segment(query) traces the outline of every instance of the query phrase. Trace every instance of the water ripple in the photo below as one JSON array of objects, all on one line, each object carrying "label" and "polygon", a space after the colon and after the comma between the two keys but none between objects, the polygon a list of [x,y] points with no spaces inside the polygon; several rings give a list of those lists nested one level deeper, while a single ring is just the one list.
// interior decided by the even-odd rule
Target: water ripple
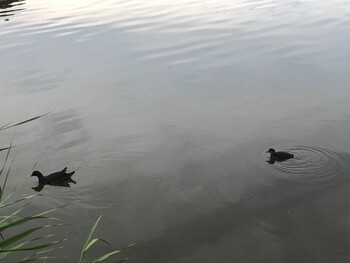
[{"label": "water ripple", "polygon": [[[87,47],[94,50],[97,48],[105,53],[117,53],[125,43],[129,48],[130,55],[135,55],[146,63],[150,60],[163,61],[169,64],[181,61],[188,63],[194,62],[198,65],[208,65],[208,61],[215,61],[214,66],[226,66],[238,63],[279,62],[300,64],[315,62],[322,63],[322,57],[327,56],[327,62],[331,59],[338,63],[347,53],[349,20],[346,8],[349,2],[339,0],[334,3],[322,1],[316,5],[308,1],[285,2],[275,1],[229,1],[225,0],[213,1],[177,1],[175,5],[170,1],[141,1],[137,0],[127,1],[109,0],[101,2],[96,0],[51,2],[36,0],[26,3],[27,9],[14,23],[6,23],[0,33],[5,40],[0,50],[5,54],[20,52],[14,47],[20,38],[20,43],[27,43],[22,52],[32,53],[33,47],[52,46],[60,39],[60,45],[82,42],[95,43]],[[6,4],[6,9],[0,7],[2,14],[13,13],[25,1],[2,1]]]},{"label": "water ripple", "polygon": [[344,160],[335,152],[329,149],[311,146],[296,146],[285,150],[294,154],[295,158],[282,162],[277,162],[272,166],[276,169],[282,172],[289,179],[320,184],[327,184],[337,182],[343,176],[344,166]]}]

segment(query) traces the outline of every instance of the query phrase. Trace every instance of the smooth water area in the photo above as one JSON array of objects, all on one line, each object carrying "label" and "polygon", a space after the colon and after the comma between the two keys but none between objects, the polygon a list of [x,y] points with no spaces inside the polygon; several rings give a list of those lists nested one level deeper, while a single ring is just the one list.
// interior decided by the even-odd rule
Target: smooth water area
[{"label": "smooth water area", "polygon": [[[46,174],[63,169],[74,170],[77,183],[69,188],[46,186],[40,193],[44,195],[34,200],[30,209],[38,211],[72,203],[54,215],[72,225],[59,231],[62,237],[69,237],[64,249],[52,253],[59,258],[47,262],[76,262],[89,229],[99,215],[104,214],[97,235],[120,247],[133,243],[137,244],[121,253],[120,257],[133,256],[128,262],[157,263],[213,262],[270,263],[350,262],[350,73],[350,1],[301,1],[155,0],[103,1],[1,0],[0,5],[0,52],[1,124],[16,122],[46,113],[50,114],[34,122],[1,133],[1,147],[6,147],[13,137],[15,146],[10,186],[25,178],[20,194],[33,194],[37,179],[29,177],[34,167]],[[271,147],[292,152],[296,158],[284,162],[268,163],[265,151]],[[106,249],[102,244],[92,254],[98,255]]]}]

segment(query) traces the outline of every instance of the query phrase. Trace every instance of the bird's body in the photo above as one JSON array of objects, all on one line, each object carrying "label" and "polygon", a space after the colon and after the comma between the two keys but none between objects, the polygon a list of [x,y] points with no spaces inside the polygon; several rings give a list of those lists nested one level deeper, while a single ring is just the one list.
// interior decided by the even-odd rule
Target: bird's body
[{"label": "bird's body", "polygon": [[294,155],[290,153],[281,151],[276,152],[273,148],[271,148],[265,153],[270,153],[270,160],[277,161],[279,162],[284,161],[289,159],[294,158]]},{"label": "bird's body", "polygon": [[69,181],[67,182],[77,183],[71,178],[75,171],[68,173],[66,173],[67,167],[61,171],[53,173],[49,175],[45,176],[40,172],[38,171],[34,171],[31,176],[37,176],[39,181],[39,184],[49,184],[53,185]]}]

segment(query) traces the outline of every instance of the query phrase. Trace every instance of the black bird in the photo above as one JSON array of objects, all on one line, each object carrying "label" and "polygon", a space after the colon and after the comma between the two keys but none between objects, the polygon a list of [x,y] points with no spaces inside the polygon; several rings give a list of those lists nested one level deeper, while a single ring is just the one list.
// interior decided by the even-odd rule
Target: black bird
[{"label": "black bird", "polygon": [[276,152],[273,148],[271,148],[265,153],[270,153],[270,163],[274,163],[276,161],[281,162],[289,159],[294,158],[294,155],[290,153],[281,151]]},{"label": "black bird", "polygon": [[34,171],[31,176],[37,176],[39,180],[39,184],[42,185],[50,184],[51,185],[59,185],[62,183],[67,182],[71,182],[76,184],[76,182],[71,178],[75,171],[68,173],[66,173],[67,167],[65,167],[62,171],[56,172],[49,175],[45,176],[40,172],[38,171]]}]

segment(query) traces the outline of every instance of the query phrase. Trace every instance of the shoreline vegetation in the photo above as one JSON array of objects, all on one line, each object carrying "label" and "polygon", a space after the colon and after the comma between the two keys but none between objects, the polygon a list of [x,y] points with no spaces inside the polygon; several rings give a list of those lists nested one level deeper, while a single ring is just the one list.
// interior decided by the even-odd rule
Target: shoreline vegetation
[{"label": "shoreline vegetation", "polygon": [[[0,210],[9,209],[13,212],[0,216],[0,262],[7,262],[8,258],[12,256],[23,257],[15,262],[23,263],[39,261],[48,262],[50,258],[54,258],[49,254],[57,249],[64,248],[65,242],[69,239],[61,239],[57,240],[55,233],[57,227],[63,227],[66,225],[60,219],[49,216],[70,204],[57,207],[38,213],[28,216],[28,210],[30,209],[33,198],[40,198],[41,194],[35,194],[14,198],[16,191],[20,188],[24,181],[19,181],[13,189],[8,189],[7,181],[11,173],[11,169],[14,159],[10,156],[13,148],[13,138],[8,146],[0,146],[0,153],[3,159],[0,170]],[[94,263],[103,262],[122,252],[126,248],[132,246],[133,244],[120,249],[114,249],[111,244],[102,238],[94,237],[97,228],[103,215],[100,215],[91,228],[85,241],[80,251],[80,257],[75,261],[80,263],[87,262]],[[111,247],[111,251],[100,256],[94,259],[87,259],[86,253],[98,242],[103,243]],[[10,123],[0,126],[0,132],[4,130],[23,125],[43,117],[50,113],[37,116],[14,124]],[[40,235],[40,230],[46,228],[52,229],[52,234],[44,235]],[[125,258],[113,262],[119,263],[125,261],[129,258]],[[27,215],[23,217],[22,212],[26,210]],[[33,222],[37,222],[37,226],[33,226]]]}]

